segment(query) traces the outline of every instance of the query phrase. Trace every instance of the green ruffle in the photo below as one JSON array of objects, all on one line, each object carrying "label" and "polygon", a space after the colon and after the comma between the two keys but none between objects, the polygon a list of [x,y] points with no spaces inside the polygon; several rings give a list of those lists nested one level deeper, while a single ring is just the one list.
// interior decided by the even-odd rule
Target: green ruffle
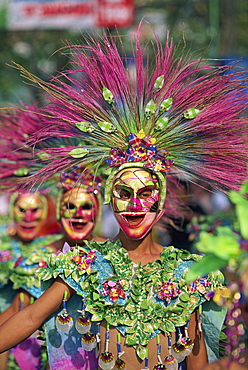
[{"label": "green ruffle", "polygon": [[[223,275],[219,272],[210,274],[207,280],[212,282],[211,286],[206,286],[203,291],[197,290],[193,293],[184,277],[187,269],[183,268],[183,274],[179,273],[181,265],[200,259],[200,255],[193,255],[186,251],[177,249],[171,246],[163,248],[160,258],[143,266],[139,263],[135,268],[127,252],[121,245],[120,241],[115,242],[109,241],[101,243],[92,241],[86,243],[86,248],[76,247],[65,254],[61,253],[57,255],[52,254],[48,259],[48,267],[39,269],[39,276],[43,281],[60,276],[70,285],[71,279],[80,286],[86,297],[86,310],[92,314],[92,321],[98,322],[105,320],[111,325],[117,327],[125,327],[126,344],[134,346],[140,358],[144,358],[144,348],[155,334],[161,332],[168,334],[175,331],[177,327],[185,325],[195,308],[205,301],[207,293],[223,284]],[[101,292],[101,274],[96,267],[97,260],[82,270],[77,261],[85,255],[85,259],[93,249],[101,254],[96,256],[100,265],[101,259],[109,261],[112,272],[107,280],[114,282],[123,281],[122,290],[126,295],[127,299],[120,304],[120,300],[114,302],[104,297]],[[168,303],[163,300],[157,298],[156,293],[162,282],[167,282],[172,281],[181,292]]]},{"label": "green ruffle", "polygon": [[[45,237],[39,238],[31,242],[27,245],[14,241],[16,243],[18,243],[18,254],[14,249],[12,244],[13,240],[9,235],[1,235],[1,241],[2,241],[0,250],[8,251],[11,258],[10,260],[1,263],[0,274],[0,283],[2,286],[6,285],[9,281],[13,282],[13,289],[18,289],[25,285],[29,288],[34,287],[40,288],[40,282],[36,275],[36,271],[40,263],[46,263],[48,255],[52,253],[52,249],[48,248],[43,248],[46,246],[61,238],[63,235],[56,234],[54,235],[50,235]],[[16,266],[16,263],[20,257],[22,262],[20,266]]]}]

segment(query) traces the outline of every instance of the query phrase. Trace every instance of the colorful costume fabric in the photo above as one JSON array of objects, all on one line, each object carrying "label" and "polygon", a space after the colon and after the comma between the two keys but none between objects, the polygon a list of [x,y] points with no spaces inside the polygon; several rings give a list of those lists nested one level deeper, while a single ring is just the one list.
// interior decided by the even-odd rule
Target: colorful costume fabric
[{"label": "colorful costume fabric", "polygon": [[[83,297],[92,322],[96,324],[104,320],[112,326],[117,327],[120,333],[125,336],[126,344],[134,347],[138,356],[144,360],[147,345],[151,338],[162,332],[169,335],[179,327],[186,325],[194,309],[209,299],[211,291],[222,286],[223,277],[220,271],[187,284],[184,278],[185,273],[192,263],[200,257],[183,250],[179,250],[173,247],[165,247],[159,259],[142,266],[131,261],[126,250],[122,247],[120,241],[114,242],[109,240],[103,243],[95,242],[87,242],[85,247],[64,248],[64,253],[49,256],[48,266],[38,270],[39,276],[42,281],[51,279],[59,276],[76,291],[77,295],[73,296],[67,306],[68,314],[72,316],[75,324],[80,315],[78,311],[81,307]],[[74,365],[77,369],[92,370],[98,368],[94,350],[88,352],[83,349],[81,343],[81,335],[73,325],[68,332],[64,333],[56,329],[55,324],[57,311],[46,323],[47,344],[50,364],[51,369],[73,369]],[[211,333],[211,339],[208,343],[208,354],[211,361],[218,356],[218,346],[219,332],[225,313],[222,309],[213,311],[210,304],[206,302],[206,312],[204,309],[204,322],[207,331]],[[218,320],[213,320],[218,314]],[[215,327],[216,321],[219,327]],[[94,326],[93,331],[97,331]]]},{"label": "colorful costume fabric", "polygon": [[[1,239],[0,260],[0,308],[1,312],[5,311],[11,304],[20,287],[30,293],[33,297],[37,298],[41,295],[40,282],[35,272],[39,266],[43,265],[52,250],[44,247],[62,236],[58,234],[38,238],[30,242],[26,245],[12,238],[7,231],[7,226],[2,225],[0,239]],[[9,356],[8,369],[22,369],[26,370],[43,369],[41,341],[37,341],[36,336],[27,339],[12,349]]]},{"label": "colorful costume fabric", "polygon": [[7,226],[2,226],[0,233],[1,244],[0,255],[0,270],[1,304],[0,308],[1,312],[8,308],[8,297],[5,295],[4,290],[10,288],[14,291],[14,296],[18,289],[22,288],[36,298],[40,297],[40,284],[39,280],[35,274],[35,272],[42,261],[46,261],[47,254],[52,252],[52,249],[46,248],[44,247],[61,238],[60,234],[46,236],[38,238],[28,243],[28,245],[14,239],[7,233]]}]

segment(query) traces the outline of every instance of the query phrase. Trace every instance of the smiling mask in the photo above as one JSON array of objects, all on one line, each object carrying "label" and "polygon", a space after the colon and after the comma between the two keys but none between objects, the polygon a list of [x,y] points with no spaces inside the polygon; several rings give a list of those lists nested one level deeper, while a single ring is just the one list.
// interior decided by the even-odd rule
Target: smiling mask
[{"label": "smiling mask", "polygon": [[19,195],[14,202],[12,214],[13,214],[13,218],[17,235],[23,240],[30,241],[40,236],[42,229],[45,224],[48,211],[48,206],[46,198],[42,195],[37,193],[28,193]]},{"label": "smiling mask", "polygon": [[97,200],[94,194],[86,192],[84,188],[76,187],[63,194],[60,205],[60,212],[61,222],[64,229],[66,233],[71,239],[76,240],[83,240],[94,230],[96,218],[99,210],[99,205]]},{"label": "smiling mask", "polygon": [[153,172],[146,169],[138,168],[125,168],[116,175],[113,182],[111,203],[117,220],[122,230],[129,238],[136,239],[140,239],[146,236],[153,226],[160,218],[163,214],[163,210],[159,210],[160,192],[160,185],[158,177]]}]

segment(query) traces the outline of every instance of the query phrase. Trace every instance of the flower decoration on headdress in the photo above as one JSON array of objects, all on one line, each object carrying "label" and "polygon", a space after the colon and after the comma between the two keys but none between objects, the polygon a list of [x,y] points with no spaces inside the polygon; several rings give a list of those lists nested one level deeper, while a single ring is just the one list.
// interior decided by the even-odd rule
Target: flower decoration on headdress
[{"label": "flower decoration on headdress", "polygon": [[100,192],[101,187],[102,183],[102,178],[99,176],[97,176],[89,170],[84,167],[80,165],[72,168],[73,169],[69,172],[62,172],[61,175],[61,180],[63,187],[67,190],[69,190],[76,186],[79,186],[86,189],[86,191],[90,193],[99,194]]},{"label": "flower decoration on headdress", "polygon": [[149,168],[156,172],[159,171],[167,171],[172,167],[173,161],[169,159],[166,159],[166,150],[158,151],[158,147],[154,144],[156,140],[150,136],[148,136],[141,138],[131,132],[128,138],[129,148],[124,152],[120,149],[111,149],[110,154],[112,158],[105,160],[112,167],[119,167],[121,164],[133,162],[143,162],[145,167]]}]

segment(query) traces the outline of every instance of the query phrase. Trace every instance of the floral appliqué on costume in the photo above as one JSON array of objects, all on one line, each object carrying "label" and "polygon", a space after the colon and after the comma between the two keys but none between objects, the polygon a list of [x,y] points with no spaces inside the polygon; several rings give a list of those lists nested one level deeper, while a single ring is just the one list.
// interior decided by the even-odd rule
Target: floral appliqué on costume
[{"label": "floral appliqu\u00e9 on costume", "polygon": [[48,267],[39,269],[39,275],[42,280],[46,280],[59,276],[78,293],[84,296],[86,306],[85,310],[91,315],[91,321],[98,322],[105,320],[111,326],[115,326],[125,337],[126,344],[134,347],[137,354],[141,359],[145,359],[146,346],[150,340],[159,333],[163,332],[168,335],[176,331],[176,327],[185,326],[195,308],[203,303],[207,298],[207,294],[223,283],[223,275],[219,272],[213,273],[205,278],[198,279],[190,284],[184,278],[185,272],[190,265],[201,257],[173,247],[163,248],[160,258],[143,266],[139,263],[134,265],[120,241],[115,242],[108,240],[104,242],[87,242],[85,247],[74,247],[68,250],[66,254],[52,255],[49,259]]},{"label": "floral appliqu\u00e9 on costume", "polygon": [[126,294],[123,288],[124,287],[127,285],[127,281],[125,280],[119,279],[116,281],[114,281],[110,279],[111,280],[104,281],[102,284],[103,287],[101,291],[102,296],[109,296],[110,300],[114,303],[116,303],[119,297],[120,298],[126,298]]},{"label": "floral appliqu\u00e9 on costume", "polygon": [[179,296],[179,295],[182,291],[178,288],[178,284],[169,279],[167,282],[162,282],[162,283],[158,288],[157,295],[158,299],[164,300],[168,303],[170,303],[171,299],[171,298],[175,298]]},{"label": "floral appliqu\u00e9 on costume", "polygon": [[84,271],[88,274],[90,273],[92,264],[96,258],[96,251],[94,250],[90,250],[88,253],[83,250],[82,251],[82,255],[77,256],[73,257],[73,259],[78,265],[78,269],[82,271]]}]

